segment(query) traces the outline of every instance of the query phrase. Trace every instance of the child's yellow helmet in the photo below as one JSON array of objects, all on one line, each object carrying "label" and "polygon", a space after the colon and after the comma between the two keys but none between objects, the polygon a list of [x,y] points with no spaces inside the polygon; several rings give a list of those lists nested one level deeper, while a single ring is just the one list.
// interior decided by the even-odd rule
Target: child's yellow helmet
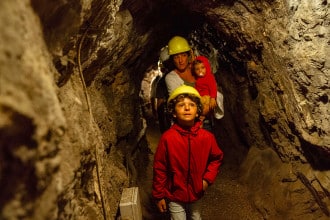
[{"label": "child's yellow helmet", "polygon": [[182,86],[177,87],[170,95],[167,102],[169,103],[172,99],[176,98],[178,95],[183,94],[190,94],[194,95],[200,99],[201,99],[201,97],[199,93],[194,87],[185,85],[180,85]]},{"label": "child's yellow helmet", "polygon": [[191,48],[190,47],[186,39],[180,36],[175,36],[169,41],[168,46],[168,53],[169,55],[173,55],[176,54],[190,51]]}]

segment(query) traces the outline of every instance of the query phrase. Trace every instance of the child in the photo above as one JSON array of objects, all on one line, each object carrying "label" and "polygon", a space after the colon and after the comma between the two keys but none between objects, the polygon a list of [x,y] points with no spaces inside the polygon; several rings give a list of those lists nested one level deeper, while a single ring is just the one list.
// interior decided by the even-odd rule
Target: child
[{"label": "child", "polygon": [[217,144],[213,134],[201,127],[201,122],[198,118],[202,111],[201,97],[196,89],[190,86],[182,85],[173,91],[168,99],[168,109],[173,117],[174,123],[161,137],[154,158],[154,171],[152,195],[160,212],[170,211],[171,219],[194,219],[192,220],[201,219],[198,202],[202,197],[208,186],[212,184],[215,180],[222,162],[223,153]]},{"label": "child", "polygon": [[215,108],[217,105],[216,101],[217,95],[217,84],[214,76],[211,70],[211,67],[207,58],[203,56],[197,56],[194,61],[192,70],[196,78],[195,87],[202,97],[201,100],[203,107],[203,111],[202,116],[206,116],[210,113],[208,112],[213,112]]}]

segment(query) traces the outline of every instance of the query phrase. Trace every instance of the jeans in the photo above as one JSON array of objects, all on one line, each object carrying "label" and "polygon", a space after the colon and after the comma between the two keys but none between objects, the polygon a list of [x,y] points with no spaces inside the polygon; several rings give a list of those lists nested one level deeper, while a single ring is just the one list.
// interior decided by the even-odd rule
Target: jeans
[{"label": "jeans", "polygon": [[171,217],[171,220],[201,220],[200,207],[199,201],[192,203],[170,202],[168,204]]}]

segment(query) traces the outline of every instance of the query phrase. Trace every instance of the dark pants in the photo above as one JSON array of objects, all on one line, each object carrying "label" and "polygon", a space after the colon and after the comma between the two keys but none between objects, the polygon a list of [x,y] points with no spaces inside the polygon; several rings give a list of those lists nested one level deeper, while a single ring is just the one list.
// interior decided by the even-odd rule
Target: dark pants
[{"label": "dark pants", "polygon": [[203,128],[213,133],[213,129],[214,125],[213,123],[214,123],[213,119],[211,117],[207,117],[203,122]]}]

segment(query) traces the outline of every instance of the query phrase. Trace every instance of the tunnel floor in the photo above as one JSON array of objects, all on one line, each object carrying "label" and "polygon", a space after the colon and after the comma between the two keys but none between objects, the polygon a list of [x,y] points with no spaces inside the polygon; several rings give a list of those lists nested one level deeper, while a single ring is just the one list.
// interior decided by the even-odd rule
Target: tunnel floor
[{"label": "tunnel floor", "polygon": [[[220,169],[220,172],[215,183],[207,189],[205,196],[202,199],[202,216],[203,220],[237,220],[241,219],[250,220],[254,220],[263,219],[261,215],[253,206],[248,199],[248,188],[241,184],[238,179],[239,177],[238,166],[234,157],[236,155],[231,153],[226,155],[226,151],[224,149],[224,156],[225,154],[223,163]],[[140,188],[141,203],[144,217],[145,220],[160,219],[169,219],[168,214],[160,214],[151,199],[152,179],[152,168],[153,158],[160,136],[158,125],[153,121],[148,123],[147,138],[151,152],[149,155],[149,162],[147,168],[144,167],[144,170],[138,171],[145,173],[143,177],[138,179],[138,184]]]}]

